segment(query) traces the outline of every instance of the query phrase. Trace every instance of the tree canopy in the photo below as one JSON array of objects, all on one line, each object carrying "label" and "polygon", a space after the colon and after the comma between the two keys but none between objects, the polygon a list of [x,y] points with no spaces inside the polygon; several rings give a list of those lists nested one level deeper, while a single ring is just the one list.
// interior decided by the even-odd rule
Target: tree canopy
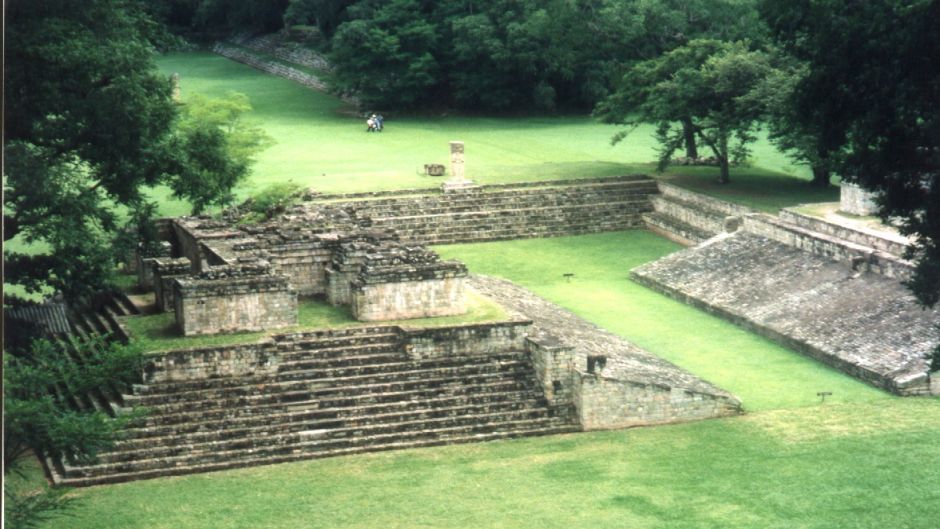
[{"label": "tree canopy", "polygon": [[192,200],[195,210],[222,200],[247,171],[251,153],[264,145],[263,139],[237,119],[248,108],[243,100],[229,105],[229,116],[220,121],[214,113],[189,110],[182,115],[172,99],[171,79],[156,72],[153,41],[162,37],[142,5],[134,1],[91,0],[78,9],[69,0],[51,0],[42,2],[11,1],[7,7],[5,89],[4,241],[16,239],[41,251],[31,253],[10,251],[5,254],[5,283],[20,284],[32,293],[54,289],[70,300],[79,300],[108,286],[115,264],[129,249],[122,223],[126,212],[146,211],[144,188],[169,181],[180,196]]},{"label": "tree canopy", "polygon": [[806,73],[795,86],[792,122],[805,131],[813,132],[820,147],[830,153],[840,153],[832,165],[843,178],[879,192],[882,217],[898,222],[902,232],[917,237],[916,270],[910,285],[922,304],[933,305],[940,301],[940,113],[936,112],[940,94],[940,36],[935,23],[940,17],[940,2],[925,0],[884,0],[846,3],[833,0],[799,0],[784,2],[763,1],[760,9],[776,40],[786,52],[806,64]]}]

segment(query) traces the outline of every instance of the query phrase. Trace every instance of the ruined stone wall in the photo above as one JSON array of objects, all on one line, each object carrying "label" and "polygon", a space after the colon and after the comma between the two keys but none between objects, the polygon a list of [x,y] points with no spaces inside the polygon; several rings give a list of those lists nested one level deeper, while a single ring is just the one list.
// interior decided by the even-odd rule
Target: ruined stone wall
[{"label": "ruined stone wall", "polygon": [[278,349],[274,341],[269,339],[263,342],[252,344],[233,345],[184,349],[148,355],[145,362],[144,373],[145,382],[150,383],[195,380],[204,380],[214,378],[253,375],[276,375],[279,363]]},{"label": "ruined stone wall", "polygon": [[290,286],[287,277],[275,274],[247,275],[228,274],[220,277],[203,276],[175,280],[174,303],[177,324],[183,335],[210,334],[240,331],[252,331],[287,327],[297,324],[297,294]]},{"label": "ruined stone wall", "polygon": [[353,317],[361,321],[380,321],[458,315],[466,312],[464,297],[464,277],[444,277],[439,279],[410,280],[369,284],[353,283],[351,305]]},{"label": "ruined stone wall", "polygon": [[410,357],[417,359],[457,356],[483,356],[503,353],[507,351],[521,351],[525,346],[525,337],[532,322],[526,321],[501,322],[463,325],[450,327],[413,329],[401,328],[402,343],[405,351]]},{"label": "ruined stone wall", "polygon": [[562,236],[639,228],[643,226],[642,214],[651,210],[649,197],[657,192],[655,181],[645,177],[620,177],[577,181],[562,181],[478,187],[472,191],[456,193],[429,193],[426,189],[409,192],[338,195],[324,195],[311,202],[311,206],[328,201],[333,206],[354,211],[359,218],[369,218],[373,227],[395,230],[403,240],[421,244],[438,244]]},{"label": "ruined stone wall", "polygon": [[525,349],[532,361],[536,376],[547,400],[554,406],[569,406],[574,404],[572,393],[573,383],[575,375],[575,347],[568,345],[549,335],[535,337],[529,336],[525,342]]},{"label": "ruined stone wall", "polygon": [[332,250],[320,244],[301,244],[270,249],[270,262],[274,270],[290,278],[290,282],[300,296],[311,296],[327,293],[328,287],[326,268],[332,258]]},{"label": "ruined stone wall", "polygon": [[743,229],[747,232],[774,240],[817,256],[840,262],[846,263],[860,271],[870,271],[891,278],[902,280],[909,280],[912,270],[912,264],[891,254],[816,231],[811,231],[767,215],[752,215],[744,218]]},{"label": "ruined stone wall", "polygon": [[699,393],[693,393],[677,387],[672,388],[650,384],[642,384],[631,381],[607,378],[600,374],[578,373],[574,376],[573,399],[579,420],[585,430],[611,429],[635,426],[679,422],[723,416],[739,413],[739,408],[726,400]]},{"label": "ruined stone wall", "polygon": [[191,264],[189,259],[185,258],[169,258],[155,259],[153,265],[153,274],[154,276],[153,285],[155,297],[155,304],[159,311],[170,311],[174,310],[173,296],[175,279],[185,277],[191,273]]},{"label": "ruined stone wall", "polygon": [[855,184],[844,182],[840,185],[840,210],[854,215],[867,216],[876,215],[878,211],[878,207],[875,199],[877,195]]}]

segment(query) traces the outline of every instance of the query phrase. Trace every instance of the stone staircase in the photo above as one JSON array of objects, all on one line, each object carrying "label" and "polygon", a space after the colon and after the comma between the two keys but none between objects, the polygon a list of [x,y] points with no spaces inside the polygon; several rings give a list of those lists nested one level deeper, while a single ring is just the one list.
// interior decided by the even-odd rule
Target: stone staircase
[{"label": "stone staircase", "polygon": [[649,196],[657,192],[655,182],[645,177],[621,177],[577,182],[548,182],[538,185],[485,186],[473,191],[415,196],[391,196],[362,200],[334,202],[330,205],[354,210],[359,218],[370,218],[373,227],[395,230],[410,241],[422,244],[443,244],[571,235],[638,228],[643,225],[641,214],[650,211]]},{"label": "stone staircase", "polygon": [[534,377],[532,366],[525,353],[512,351],[490,356],[461,356],[415,360],[405,354],[393,327],[377,327],[354,331],[323,332],[276,336],[277,368],[272,374],[174,380],[151,372],[151,382],[134,387],[133,394],[122,397],[126,407],[144,407],[149,414],[128,429],[123,439],[91,465],[78,465],[65,461],[50,462],[50,473],[58,484],[82,486],[374,451],[471,442],[567,432],[578,429],[569,414],[549,407]]},{"label": "stone staircase", "polygon": [[756,212],[748,208],[691,192],[669,184],[659,183],[660,194],[651,198],[653,211],[643,215],[643,219],[650,230],[687,245],[697,244],[727,230],[728,217],[741,217]]}]

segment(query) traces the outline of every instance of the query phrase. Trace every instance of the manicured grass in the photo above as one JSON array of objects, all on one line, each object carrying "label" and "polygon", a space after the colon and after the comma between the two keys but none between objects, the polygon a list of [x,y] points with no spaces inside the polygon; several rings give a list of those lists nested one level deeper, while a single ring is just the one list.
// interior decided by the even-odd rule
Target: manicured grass
[{"label": "manicured grass", "polygon": [[179,335],[172,312],[141,316],[131,316],[123,318],[124,325],[133,339],[144,351],[151,352],[185,348],[253,343],[266,336],[278,333],[285,333],[327,328],[341,328],[376,325],[398,325],[410,327],[435,327],[505,320],[508,316],[505,310],[495,302],[473,291],[468,291],[466,298],[468,312],[464,315],[385,321],[377,323],[363,322],[354,319],[347,306],[337,307],[321,300],[301,300],[298,306],[298,326],[262,332],[249,332],[187,337]]},{"label": "manicured grass", "polygon": [[869,403],[838,404],[758,413],[747,416],[679,425],[372,454],[81,489],[73,492],[80,500],[73,516],[49,522],[44,528],[103,529],[275,528],[324,527],[343,529],[441,528],[585,529],[613,527],[635,529],[881,529],[885,528],[934,529],[940,516],[940,399],[890,399]]},{"label": "manicured grass", "polygon": [[[249,96],[254,109],[250,116],[276,140],[277,144],[260,154],[252,176],[238,191],[243,198],[272,183],[290,181],[325,192],[345,192],[438,187],[443,179],[420,174],[425,163],[442,163],[449,167],[448,141],[459,140],[466,142],[466,174],[480,183],[497,183],[652,173],[656,152],[652,126],[639,127],[617,146],[610,146],[610,138],[619,128],[599,123],[587,116],[505,117],[433,116],[400,115],[392,109],[382,109],[387,119],[387,129],[381,134],[366,134],[364,120],[340,100],[212,54],[204,53],[169,54],[158,59],[158,65],[165,73],[180,72],[182,97],[198,92],[214,98],[237,90]],[[821,194],[806,186],[807,170],[792,164],[764,140],[753,147],[753,167],[734,168],[732,186],[711,186],[718,172],[713,168],[672,168],[666,176],[684,175],[676,181],[720,195],[740,199],[767,210],[817,200],[823,194],[831,201],[838,191],[833,188]],[[187,213],[187,205],[168,199],[165,189],[155,193],[162,202],[164,215]]]},{"label": "manicured grass", "polygon": [[[678,245],[646,231],[630,231],[585,236],[437,247],[443,257],[463,260],[473,273],[505,277],[569,309],[583,317],[739,396],[747,409],[752,411],[817,405],[817,392],[832,392],[831,400],[837,402],[869,401],[887,398],[887,394],[718,318],[657,293],[631,281],[629,269],[677,250]],[[563,273],[575,273],[569,282],[563,277]]]}]

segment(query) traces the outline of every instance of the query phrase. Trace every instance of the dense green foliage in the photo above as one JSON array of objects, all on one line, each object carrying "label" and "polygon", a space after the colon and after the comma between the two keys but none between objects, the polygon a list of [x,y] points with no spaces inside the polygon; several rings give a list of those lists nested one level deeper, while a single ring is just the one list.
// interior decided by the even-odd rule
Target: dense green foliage
[{"label": "dense green foliage", "polygon": [[[684,146],[690,157],[695,157],[697,143],[702,143],[712,151],[720,169],[719,183],[730,182],[730,163],[747,160],[748,144],[754,141],[760,118],[766,113],[764,101],[755,95],[775,70],[767,54],[750,50],[744,42],[730,43],[705,39],[691,41],[685,45],[655,58],[638,63],[625,74],[618,89],[598,106],[596,112],[605,122],[634,126],[643,123],[657,123],[657,137],[660,144],[659,170],[664,169],[670,162],[676,150]],[[614,144],[626,136],[624,132],[614,137]]]},{"label": "dense green foliage", "polygon": [[911,286],[921,302],[930,306],[940,301],[940,114],[936,111],[940,95],[940,35],[934,23],[940,16],[940,3],[929,0],[882,0],[850,4],[831,0],[801,0],[792,2],[763,2],[761,8],[775,38],[786,51],[807,64],[807,72],[795,88],[793,120],[806,130],[816,131],[819,143],[826,151],[843,153],[835,163],[842,177],[881,193],[881,216],[900,220],[902,233],[919,236],[917,268]]},{"label": "dense green foliage", "polygon": [[5,148],[4,240],[19,236],[28,243],[44,242],[50,251],[38,255],[6,254],[6,282],[21,284],[35,292],[47,284],[73,300],[101,288],[107,280],[117,250],[118,217],[113,205],[140,203],[139,187],[159,181],[161,174],[160,153],[175,114],[170,98],[170,81],[155,72],[145,18],[129,2],[90,1],[77,10],[68,0],[41,2],[13,2],[7,6],[5,85]]},{"label": "dense green foliage", "polygon": [[[3,360],[5,513],[6,526],[12,528],[33,527],[44,519],[54,516],[71,506],[71,501],[60,492],[47,487],[20,489],[9,485],[9,474],[19,472],[29,453],[44,456],[64,456],[71,461],[93,461],[100,450],[110,445],[126,422],[139,415],[133,414],[112,418],[100,411],[75,408],[73,402],[102,387],[124,387],[137,380],[142,368],[140,350],[114,342],[109,343],[101,339],[77,340],[74,346],[76,356],[83,359],[78,363],[64,352],[61,344],[39,339],[26,340],[24,335],[5,341]],[[23,328],[10,329],[7,325],[6,332],[24,332]]]},{"label": "dense green foliage", "polygon": [[188,105],[181,121],[171,97],[171,81],[155,69],[153,41],[161,36],[137,2],[100,0],[84,3],[80,10],[66,0],[44,2],[13,2],[8,6],[6,39],[10,45],[5,67],[6,85],[4,195],[4,241],[16,240],[41,251],[31,253],[12,251],[5,252],[5,282],[19,285],[28,292],[57,291],[70,301],[80,300],[108,286],[116,262],[125,255],[135,242],[122,225],[129,210],[135,226],[147,223],[142,214],[152,210],[141,189],[167,181],[181,197],[191,200],[194,210],[225,200],[232,188],[247,172],[251,154],[264,145],[264,137],[239,122],[239,116],[249,108],[244,98],[220,103],[205,102]]},{"label": "dense green foliage", "polygon": [[230,204],[234,199],[232,192],[235,186],[247,177],[254,156],[273,142],[258,126],[245,122],[243,115],[251,111],[251,106],[245,94],[232,92],[220,99],[208,99],[198,94],[188,97],[183,106],[182,117],[176,129],[171,150],[173,161],[168,185],[173,191],[174,197],[187,200],[192,206],[192,214],[200,214],[207,206]]}]

